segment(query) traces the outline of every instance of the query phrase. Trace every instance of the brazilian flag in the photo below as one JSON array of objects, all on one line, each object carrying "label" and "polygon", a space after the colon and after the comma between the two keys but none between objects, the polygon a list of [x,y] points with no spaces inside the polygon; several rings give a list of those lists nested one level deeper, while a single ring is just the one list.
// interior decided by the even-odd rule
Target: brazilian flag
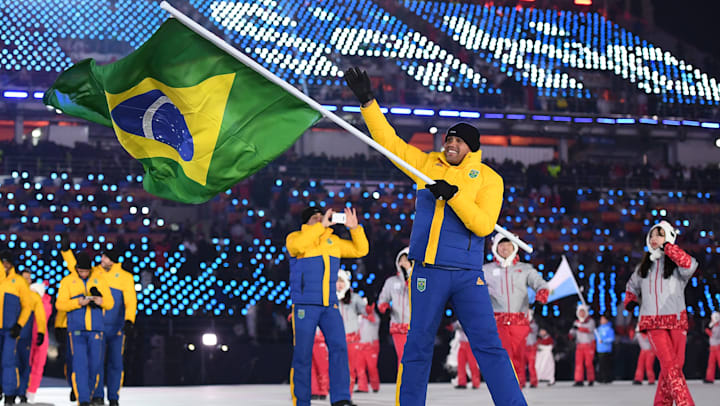
[{"label": "brazilian flag", "polygon": [[320,113],[173,19],[168,19],[147,42],[128,56],[111,64],[99,66],[91,59],[82,61],[62,73],[44,96],[44,102],[70,115],[112,127],[120,143],[130,155],[141,162],[145,171],[143,185],[145,190],[157,196],[185,203],[203,203],[262,168],[292,145],[301,134],[321,117]]}]

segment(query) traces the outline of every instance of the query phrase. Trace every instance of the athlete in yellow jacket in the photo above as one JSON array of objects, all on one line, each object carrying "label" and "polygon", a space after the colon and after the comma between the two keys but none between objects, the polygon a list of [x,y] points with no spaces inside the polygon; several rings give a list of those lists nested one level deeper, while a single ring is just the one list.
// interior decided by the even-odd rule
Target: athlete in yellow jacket
[{"label": "athlete in yellow jacket", "polygon": [[487,384],[496,405],[526,405],[508,356],[499,339],[483,271],[485,237],[492,232],[500,212],[503,198],[503,182],[501,177],[481,161],[480,139],[478,130],[468,123],[458,123],[449,128],[446,134],[443,152],[425,153],[403,141],[386,120],[373,96],[370,81],[366,72],[353,68],[344,73],[347,83],[362,105],[361,112],[373,138],[380,144],[434,180],[435,184],[429,185],[409,174],[417,184],[416,211],[410,242],[409,259],[416,261],[411,274],[410,291],[411,320],[407,340],[398,373],[396,404],[404,406],[424,406],[432,358],[433,342],[446,303],[450,301],[467,336],[482,371],[493,371],[486,375]]},{"label": "athlete in yellow jacket", "polygon": [[2,387],[5,394],[5,403],[14,403],[15,399],[19,394],[18,390],[20,384],[18,362],[18,354],[16,350],[17,343],[23,326],[28,322],[32,309],[32,302],[31,291],[21,276],[16,273],[14,266],[14,258],[12,253],[4,250],[0,255],[0,260],[4,268],[4,279],[0,284],[0,347],[2,351]]},{"label": "athlete in yellow jacket", "polygon": [[311,368],[312,352],[316,328],[319,326],[325,338],[329,353],[330,397],[333,406],[351,406],[349,389],[350,381],[347,347],[343,322],[338,307],[338,299],[336,293],[336,281],[341,258],[358,258],[368,254],[368,242],[362,227],[358,225],[358,220],[355,210],[345,209],[346,221],[345,226],[349,228],[352,241],[344,240],[333,234],[331,217],[334,211],[328,210],[324,215],[317,207],[308,207],[302,213],[302,223],[301,230],[289,234],[286,240],[286,247],[290,256],[290,284],[293,315],[292,318],[294,351],[290,376],[291,394],[294,406],[310,406],[311,398]]},{"label": "athlete in yellow jacket", "polygon": [[72,371],[71,378],[75,394],[81,406],[89,406],[91,395],[99,385],[100,373],[102,366],[102,357],[101,353],[103,341],[104,321],[103,312],[113,308],[114,302],[110,289],[103,277],[91,272],[92,265],[89,254],[82,252],[77,255],[75,271],[64,278],[61,282],[56,304],[56,308],[67,313],[67,326],[72,356]]},{"label": "athlete in yellow jacket", "polygon": [[[103,359],[107,361],[107,376],[101,368],[99,385],[92,395],[92,402],[99,404],[104,401],[104,388],[106,383],[108,390],[108,399],[111,406],[116,406],[119,402],[119,391],[122,385],[124,375],[123,366],[123,359],[126,337],[133,329],[136,317],[137,305],[137,296],[133,275],[123,269],[119,261],[120,251],[116,248],[108,248],[102,254],[100,263],[92,268],[92,275],[103,276],[109,287],[115,304],[111,309],[104,312],[104,328]],[[75,258],[71,250],[64,249],[60,252],[69,269],[74,269]],[[61,248],[69,248],[69,242],[66,235],[62,235]]]}]

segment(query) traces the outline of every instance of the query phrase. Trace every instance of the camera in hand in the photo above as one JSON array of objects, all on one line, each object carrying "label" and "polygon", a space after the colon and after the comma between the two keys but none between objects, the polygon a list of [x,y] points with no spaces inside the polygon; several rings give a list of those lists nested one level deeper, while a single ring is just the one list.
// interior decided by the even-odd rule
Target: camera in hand
[{"label": "camera in hand", "polygon": [[334,213],[333,212],[331,221],[334,223],[339,224],[345,224],[346,220],[346,214],[344,213]]}]

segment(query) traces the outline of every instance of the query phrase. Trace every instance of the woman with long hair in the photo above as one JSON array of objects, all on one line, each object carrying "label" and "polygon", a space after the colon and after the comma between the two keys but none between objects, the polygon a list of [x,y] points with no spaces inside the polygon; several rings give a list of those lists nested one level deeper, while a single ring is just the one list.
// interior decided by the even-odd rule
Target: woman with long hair
[{"label": "woman with long hair", "polygon": [[684,362],[688,323],[684,293],[684,288],[697,268],[698,262],[676,244],[677,231],[666,221],[662,221],[651,228],[646,238],[647,252],[627,283],[624,304],[631,313],[639,303],[640,307],[639,331],[647,333],[661,367],[661,371],[655,396],[654,405],[672,405],[674,401],[677,406],[692,406],[694,403],[682,371]]}]

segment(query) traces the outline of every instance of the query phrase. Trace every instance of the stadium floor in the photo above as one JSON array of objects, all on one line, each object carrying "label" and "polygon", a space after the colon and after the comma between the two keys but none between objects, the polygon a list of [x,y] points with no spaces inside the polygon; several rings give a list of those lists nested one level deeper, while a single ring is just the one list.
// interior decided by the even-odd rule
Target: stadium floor
[{"label": "stadium floor", "polygon": [[[134,387],[122,388],[120,404],[127,406],[155,406],[159,405],[178,406],[193,406],[202,405],[225,406],[249,405],[258,406],[285,406],[291,404],[288,385],[236,385],[232,386]],[[622,401],[626,405],[651,405],[656,386],[634,386],[628,381],[619,381],[612,384],[580,388],[572,387],[572,382],[560,382],[551,387],[542,385],[536,389],[526,389],[525,394],[530,406],[578,406],[604,406],[613,405],[612,401]],[[493,405],[485,384],[478,390],[456,390],[448,383],[434,383],[429,386],[427,405],[439,405],[463,406],[468,405]],[[353,400],[359,406],[393,405],[395,397],[395,384],[383,384],[379,393],[355,394]],[[700,406],[717,405],[720,386],[720,382],[713,385],[704,384],[700,381],[691,381],[689,385],[696,404]],[[36,402],[51,403],[55,405],[70,405],[68,388],[44,387],[38,391]],[[313,405],[329,405],[329,400],[313,401]]]}]

